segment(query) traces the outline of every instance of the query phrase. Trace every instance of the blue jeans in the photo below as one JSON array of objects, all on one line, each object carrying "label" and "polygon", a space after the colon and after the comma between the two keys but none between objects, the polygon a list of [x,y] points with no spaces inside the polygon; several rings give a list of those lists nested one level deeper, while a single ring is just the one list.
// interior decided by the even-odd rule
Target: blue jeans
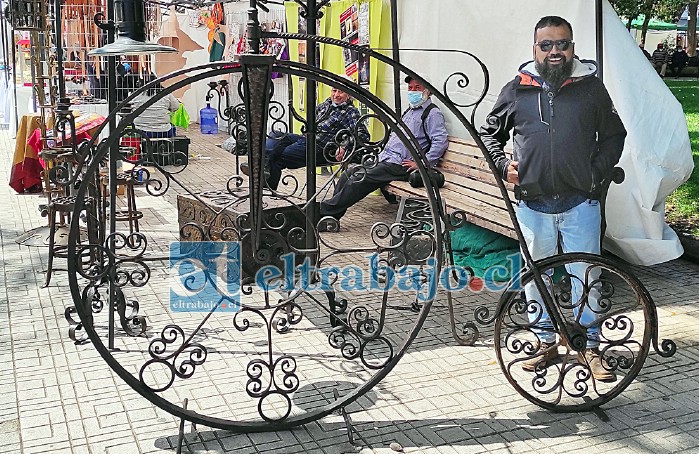
[{"label": "blue jeans", "polygon": [[175,137],[176,135],[176,127],[174,126],[173,125],[169,131],[159,132],[155,132],[143,131],[146,138],[168,138]]},{"label": "blue jeans", "polygon": [[[289,133],[287,134],[272,131],[266,140],[265,153],[265,157],[269,172],[269,176],[267,183],[271,189],[276,190],[281,179],[283,169],[298,169],[306,166],[306,137],[301,135]],[[322,164],[326,162],[322,150],[316,149],[316,156],[317,164]]]},{"label": "blue jeans", "polygon": [[[517,219],[520,225],[525,241],[533,260],[539,260],[557,254],[560,247],[563,253],[574,252],[600,253],[601,216],[599,201],[588,200],[565,212],[557,214],[546,214],[530,209],[524,201],[519,201],[515,208]],[[581,325],[587,328],[587,348],[597,348],[599,344],[599,292],[596,286],[590,289],[587,300],[573,308],[574,315]],[[556,343],[556,335],[552,328],[550,317],[543,306],[541,296],[533,281],[525,286],[526,301],[536,300],[541,304],[541,311],[528,314],[531,323],[539,319],[533,330],[542,342]],[[571,276],[572,289],[570,305],[578,303],[583,296],[583,283],[598,280],[601,270],[593,267],[588,273],[588,264],[582,263],[566,264],[566,270]],[[548,282],[545,276],[543,282]]]}]

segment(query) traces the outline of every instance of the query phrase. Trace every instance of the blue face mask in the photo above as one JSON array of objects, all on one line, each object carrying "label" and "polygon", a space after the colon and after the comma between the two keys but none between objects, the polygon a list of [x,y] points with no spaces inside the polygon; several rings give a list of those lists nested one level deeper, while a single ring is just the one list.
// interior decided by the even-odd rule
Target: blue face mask
[{"label": "blue face mask", "polygon": [[408,101],[411,107],[416,107],[420,105],[423,101],[423,92],[419,91],[408,91],[408,96],[407,94]]}]

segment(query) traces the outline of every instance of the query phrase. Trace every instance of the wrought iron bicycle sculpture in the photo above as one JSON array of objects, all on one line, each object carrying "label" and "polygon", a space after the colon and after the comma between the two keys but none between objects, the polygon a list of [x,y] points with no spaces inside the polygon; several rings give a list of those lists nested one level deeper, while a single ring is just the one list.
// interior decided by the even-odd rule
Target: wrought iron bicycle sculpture
[{"label": "wrought iron bicycle sculpture", "polygon": [[[154,160],[142,155],[134,171],[142,171],[144,192],[153,198],[183,195],[204,207],[199,216],[181,226],[179,236],[184,240],[238,242],[242,249],[242,305],[235,314],[219,310],[225,304],[235,304],[223,291],[217,303],[204,313],[170,313],[158,303],[150,287],[158,287],[157,269],[167,269],[170,257],[152,250],[154,233],[113,231],[100,237],[99,244],[80,242],[80,216],[73,216],[69,244],[69,279],[73,300],[85,332],[108,365],[130,386],[154,404],[176,416],[206,426],[245,432],[283,429],[316,420],[361,398],[394,368],[418,334],[436,297],[425,289],[442,268],[445,233],[466,221],[464,213],[445,214],[438,191],[426,177],[425,163],[416,140],[398,114],[371,92],[341,77],[309,65],[253,54],[241,55],[239,63],[214,63],[177,71],[140,88],[125,103],[153,85],[183,75],[187,77],[161,91],[162,97],[190,83],[239,73],[238,96],[244,101],[226,113],[234,122],[232,130],[245,135],[251,178],[232,175],[222,191],[201,194],[188,187],[181,176],[188,166],[187,160],[174,158],[174,166],[140,167],[141,162]],[[613,260],[590,254],[565,254],[534,262],[524,247],[525,272],[511,283],[493,311],[480,307],[474,316],[479,324],[495,323],[495,350],[502,372],[523,397],[552,411],[575,411],[595,408],[613,399],[636,378],[652,346],[660,356],[672,356],[676,346],[669,339],[658,344],[658,320],[652,297],[637,278]],[[263,154],[268,127],[285,133],[284,106],[271,103],[272,71],[339,88],[366,105],[372,113],[361,119],[382,124],[385,135],[365,144],[355,131],[342,131],[324,152],[327,161],[343,164],[359,153],[364,170],[373,166],[390,130],[396,133],[417,160],[431,213],[422,230],[408,230],[404,224],[373,224],[365,245],[340,246],[317,232],[316,199],[326,188],[312,185],[304,196],[295,177],[286,175],[278,191],[264,187]],[[342,277],[340,271],[301,273],[297,259],[307,259],[312,271],[373,252],[379,265],[398,271],[413,263],[410,292],[381,288],[344,292],[340,300],[334,292]],[[254,39],[265,36],[337,46],[355,51],[421,81],[467,130],[481,150],[486,151],[474,127],[448,93],[449,83],[465,88],[470,78],[459,72],[450,75],[441,91],[410,69],[373,50],[314,35],[260,32],[253,8],[248,35]],[[111,294],[121,314],[130,302],[141,297],[140,308],[147,312],[152,332],[130,330],[131,337],[119,338],[121,350],[112,350],[103,343],[103,326],[94,318],[95,294]],[[589,366],[574,359],[586,344],[585,328],[579,323],[579,315],[594,297],[599,303],[596,307],[601,334],[601,356],[618,377],[614,382],[599,382],[592,376]],[[158,99],[157,95],[122,118],[114,132],[98,145],[94,139],[78,147],[83,182],[96,178],[111,146],[127,133],[135,118]],[[534,324],[544,308],[551,316],[553,328],[566,352],[559,361],[539,364],[533,373],[521,370],[521,363],[542,355]],[[267,265],[285,266],[284,254],[292,252],[292,284],[280,293],[265,288],[260,299],[245,299],[254,294],[254,275]],[[422,296],[423,304],[414,320],[390,308],[397,301],[412,301]],[[292,114],[312,139],[318,121],[312,108],[303,116],[289,105]],[[522,286],[534,284],[544,298],[541,303],[523,298]],[[90,185],[79,186],[75,211],[83,212]],[[432,245],[417,255],[408,245],[416,236]],[[585,273],[559,275],[561,270],[581,263]],[[309,2],[316,6],[301,13],[315,17],[326,2]],[[503,184],[500,191],[513,222],[515,215]],[[336,153],[340,146],[349,151],[339,160]],[[216,285],[215,276],[208,276],[209,284]],[[178,404],[188,397],[189,407]],[[493,172],[493,162],[483,153]],[[66,176],[59,183],[72,184]],[[522,233],[514,222],[521,243]],[[327,305],[318,295],[327,295]],[[131,320],[137,326],[143,319]]]}]

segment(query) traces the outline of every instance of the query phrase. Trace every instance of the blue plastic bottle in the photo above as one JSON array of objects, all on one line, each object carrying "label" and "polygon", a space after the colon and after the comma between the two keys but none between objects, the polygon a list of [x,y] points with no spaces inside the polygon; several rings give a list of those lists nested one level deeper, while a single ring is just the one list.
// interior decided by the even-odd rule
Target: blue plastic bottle
[{"label": "blue plastic bottle", "polygon": [[200,130],[202,134],[218,134],[218,114],[216,109],[211,107],[209,102],[206,106],[200,110]]}]

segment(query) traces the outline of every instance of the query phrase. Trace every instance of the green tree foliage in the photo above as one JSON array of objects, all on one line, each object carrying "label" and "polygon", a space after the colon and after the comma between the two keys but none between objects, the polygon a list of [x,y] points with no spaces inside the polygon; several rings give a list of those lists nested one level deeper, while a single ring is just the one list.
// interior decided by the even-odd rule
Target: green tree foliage
[{"label": "green tree foliage", "polygon": [[637,18],[641,14],[645,14],[647,18],[655,17],[661,20],[669,22],[676,22],[684,10],[690,2],[686,0],[609,0],[618,15],[632,20]]},{"label": "green tree foliage", "polygon": [[627,29],[630,29],[632,21],[637,18],[640,14],[640,2],[636,0],[611,0],[610,2],[619,16],[622,17],[627,18]]},{"label": "green tree foliage", "polygon": [[[628,19],[627,29],[630,28],[630,24],[632,20],[637,18],[641,14],[645,14],[645,20],[641,32],[641,43],[645,43],[646,36],[649,22],[652,17],[656,17],[661,20],[668,22],[676,22],[686,7],[689,5],[691,10],[693,5],[696,11],[697,0],[688,2],[687,0],[609,0],[618,15]],[[689,55],[694,54],[692,49],[697,48],[691,44],[696,42],[696,33],[694,27],[690,27],[688,31],[688,39],[690,46]]]}]

